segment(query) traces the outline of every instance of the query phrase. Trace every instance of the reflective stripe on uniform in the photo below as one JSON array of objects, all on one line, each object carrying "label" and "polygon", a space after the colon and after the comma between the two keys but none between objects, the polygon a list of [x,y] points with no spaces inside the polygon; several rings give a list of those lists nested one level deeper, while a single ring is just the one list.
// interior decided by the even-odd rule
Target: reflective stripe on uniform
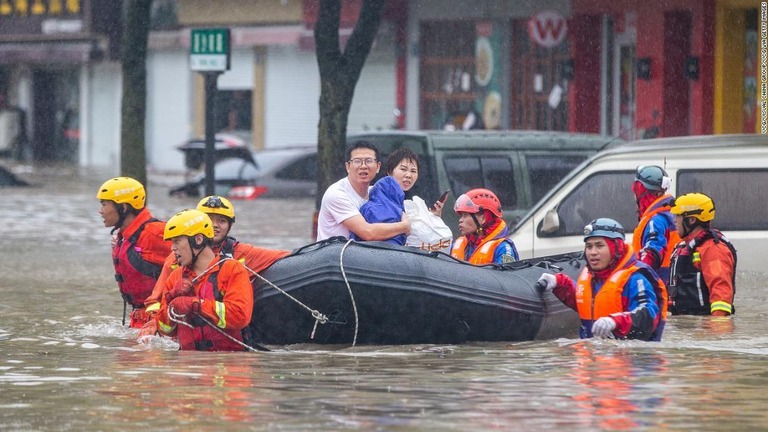
[{"label": "reflective stripe on uniform", "polygon": [[733,306],[730,304],[726,302],[722,301],[716,301],[711,304],[711,313],[714,313],[716,311],[723,311],[729,314],[733,314]]},{"label": "reflective stripe on uniform", "polygon": [[167,334],[172,332],[176,327],[176,325],[167,325],[160,320],[158,319],[157,321],[158,327],[160,331]]},{"label": "reflective stripe on uniform", "polygon": [[218,327],[223,329],[226,328],[226,308],[224,302],[215,301],[215,307],[216,313],[219,318],[217,325]]}]

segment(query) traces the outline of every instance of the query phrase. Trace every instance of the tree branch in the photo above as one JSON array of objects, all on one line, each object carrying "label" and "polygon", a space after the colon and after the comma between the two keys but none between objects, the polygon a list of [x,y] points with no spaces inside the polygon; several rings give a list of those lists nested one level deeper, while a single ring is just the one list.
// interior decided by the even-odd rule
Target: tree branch
[{"label": "tree branch", "polygon": [[371,48],[380,24],[383,9],[387,0],[364,0],[358,20],[345,48],[344,55],[345,63],[344,74],[356,81],[360,74]]}]

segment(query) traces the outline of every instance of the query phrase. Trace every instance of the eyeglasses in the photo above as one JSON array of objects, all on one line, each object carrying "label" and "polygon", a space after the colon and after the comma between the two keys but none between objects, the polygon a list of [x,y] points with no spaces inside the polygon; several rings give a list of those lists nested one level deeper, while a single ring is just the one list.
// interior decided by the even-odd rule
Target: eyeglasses
[{"label": "eyeglasses", "polygon": [[229,207],[225,205],[219,196],[210,196],[203,206],[205,207],[212,208],[220,208],[229,209]]},{"label": "eyeglasses", "polygon": [[354,166],[358,167],[362,165],[369,166],[373,166],[377,161],[376,159],[372,158],[364,158],[366,159],[359,158],[355,158],[348,161],[353,166]]}]

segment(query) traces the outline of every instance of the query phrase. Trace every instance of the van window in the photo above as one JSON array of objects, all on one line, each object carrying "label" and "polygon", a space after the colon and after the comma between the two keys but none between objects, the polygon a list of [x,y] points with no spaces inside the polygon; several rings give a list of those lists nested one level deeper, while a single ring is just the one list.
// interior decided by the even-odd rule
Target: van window
[{"label": "van window", "polygon": [[560,229],[556,236],[566,236],[583,235],[583,228],[591,221],[600,217],[608,217],[616,220],[621,223],[627,233],[631,233],[636,226],[638,221],[635,201],[630,188],[635,173],[631,171],[623,171],[621,172],[603,172],[592,175],[574,189],[560,204],[557,209],[560,222]]},{"label": "van window", "polygon": [[765,204],[768,200],[768,170],[723,170],[703,171],[679,170],[677,176],[679,195],[694,192],[701,192],[711,197],[715,204],[715,219],[712,224],[714,228],[725,230],[763,230],[768,229],[768,220],[765,216]]},{"label": "van window", "polygon": [[567,156],[538,154],[540,155],[525,155],[530,178],[532,201],[534,204],[542,199],[554,186],[577,166],[586,159],[587,155],[573,155]]},{"label": "van window", "polygon": [[502,203],[503,208],[517,208],[517,193],[512,163],[508,157],[482,157],[462,156],[460,157],[445,157],[444,164],[447,176],[451,184],[451,188],[457,196],[471,189],[482,187],[493,191]]}]

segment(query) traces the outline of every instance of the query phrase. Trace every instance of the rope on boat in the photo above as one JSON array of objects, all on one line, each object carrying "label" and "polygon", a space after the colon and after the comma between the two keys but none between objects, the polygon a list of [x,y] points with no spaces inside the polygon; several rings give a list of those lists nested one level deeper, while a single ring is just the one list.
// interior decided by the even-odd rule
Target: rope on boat
[{"label": "rope on boat", "polygon": [[340,268],[342,276],[349,293],[353,308],[355,319],[355,328],[352,346],[355,347],[358,333],[358,326],[359,322],[358,318],[358,314],[354,297],[343,266],[343,258],[344,252],[348,245],[354,241],[350,239],[345,244],[342,248],[340,254]]},{"label": "rope on boat", "polygon": [[329,322],[328,317],[324,314],[315,309],[312,309],[276,285],[248,267],[249,266],[244,267],[253,275],[279,292],[286,296],[300,306],[310,312],[311,316],[316,320],[311,334],[309,339],[314,339],[314,337],[318,324],[325,324]]}]

